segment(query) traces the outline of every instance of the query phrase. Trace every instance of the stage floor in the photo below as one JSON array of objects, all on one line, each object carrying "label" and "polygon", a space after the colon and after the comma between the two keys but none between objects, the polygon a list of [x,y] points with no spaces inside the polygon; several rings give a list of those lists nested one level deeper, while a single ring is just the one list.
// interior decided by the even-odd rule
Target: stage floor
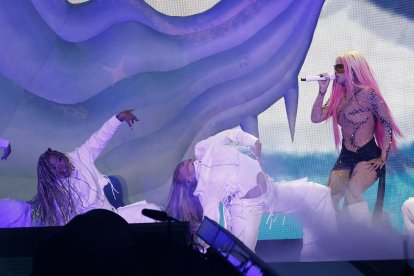
[{"label": "stage floor", "polygon": [[383,260],[354,260],[350,261],[342,260],[332,261],[300,262],[300,253],[302,246],[302,239],[294,239],[290,240],[259,240],[256,247],[256,254],[275,271],[278,275],[286,275],[303,276],[308,275],[329,276],[333,275],[338,276],[369,275],[414,275],[414,259],[406,260],[399,259]]},{"label": "stage floor", "polygon": [[[406,260],[403,258],[397,258],[343,261],[345,260],[300,262],[300,254],[302,246],[302,239],[293,239],[291,240],[259,240],[256,247],[256,255],[268,265],[275,273],[275,275],[292,275],[296,276],[305,275],[333,275],[337,276],[346,275],[414,275],[414,260]],[[41,229],[34,228],[32,229],[26,229],[4,230],[0,231],[1,235],[0,252],[0,275],[30,275],[32,270],[32,258],[33,250],[38,240],[46,233],[52,233],[58,229],[50,228]],[[146,236],[150,231],[152,236],[156,234],[162,235],[162,227],[153,228],[153,226],[161,226],[149,224],[147,229],[141,225],[136,229],[137,235]]]},{"label": "stage floor", "polygon": [[[293,240],[279,240],[277,241],[259,241],[257,255],[263,259],[275,273],[275,275],[298,276],[318,275],[319,276],[338,276],[381,275],[414,275],[414,260],[406,262],[402,260],[374,261],[342,261],[320,262],[281,261],[283,259],[289,259],[294,256],[299,257],[298,252],[300,251],[301,241]],[[15,276],[24,275],[30,275],[32,270],[32,257],[4,257],[0,259],[0,275],[11,275]],[[275,261],[277,258],[279,261]]]}]

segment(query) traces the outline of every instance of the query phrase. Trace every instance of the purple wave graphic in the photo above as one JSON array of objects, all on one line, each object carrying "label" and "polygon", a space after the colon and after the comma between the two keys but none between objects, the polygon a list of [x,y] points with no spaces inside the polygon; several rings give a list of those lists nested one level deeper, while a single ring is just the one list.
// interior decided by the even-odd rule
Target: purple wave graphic
[{"label": "purple wave graphic", "polygon": [[119,176],[126,185],[129,197],[149,199],[156,202],[167,195],[156,194],[156,190],[166,184],[177,162],[191,156],[194,143],[219,131],[241,124],[254,132],[258,115],[283,97],[285,101],[292,139],[294,134],[298,96],[297,86],[298,74],[308,50],[323,2],[311,0],[281,1],[222,1],[207,12],[189,17],[172,17],[160,14],[142,1],[108,1],[98,0],[79,5],[72,5],[63,0],[35,0],[30,1],[16,0],[3,3],[0,9],[0,22],[2,26],[0,50],[0,84],[4,101],[0,104],[0,134],[15,142],[14,158],[1,167],[0,182],[15,181],[28,188],[23,193],[34,192],[36,180],[35,169],[38,156],[49,146],[62,151],[69,151],[80,144],[110,116],[125,108],[135,108],[140,121],[133,132],[121,128],[97,163],[104,174]]}]

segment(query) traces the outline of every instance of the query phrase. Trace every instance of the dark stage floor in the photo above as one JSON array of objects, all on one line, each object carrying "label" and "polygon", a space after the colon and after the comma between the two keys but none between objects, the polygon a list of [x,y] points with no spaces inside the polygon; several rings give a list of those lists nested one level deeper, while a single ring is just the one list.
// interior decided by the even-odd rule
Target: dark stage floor
[{"label": "dark stage floor", "polygon": [[308,275],[328,276],[336,275],[334,276],[371,275],[414,275],[414,260],[389,259],[387,260],[363,260],[341,261],[299,262],[302,240],[296,239],[290,240],[266,240],[258,241],[256,248],[256,254],[274,270],[278,275],[292,275],[297,276]]},{"label": "dark stage floor", "polygon": [[[302,240],[265,240],[258,242],[256,249],[256,255],[268,265],[275,273],[275,275],[292,275],[296,276],[305,275],[333,275],[337,276],[346,275],[414,275],[414,260],[408,261],[400,259],[378,260],[352,261],[307,262],[299,262],[299,258],[302,245]],[[22,231],[15,231],[8,229],[0,229],[0,275],[30,275],[32,268],[32,260],[33,248],[44,233],[36,229],[29,231],[26,229]],[[153,228],[150,224],[148,229],[139,227],[137,233],[143,237],[150,232],[152,236],[157,235],[158,229]],[[49,233],[58,229],[47,229]],[[162,235],[162,231],[158,234]]]}]

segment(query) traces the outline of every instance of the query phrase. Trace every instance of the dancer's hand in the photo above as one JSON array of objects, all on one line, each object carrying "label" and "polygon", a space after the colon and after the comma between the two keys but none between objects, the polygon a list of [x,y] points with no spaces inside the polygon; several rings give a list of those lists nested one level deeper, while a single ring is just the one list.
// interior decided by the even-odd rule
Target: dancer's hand
[{"label": "dancer's hand", "polygon": [[127,122],[128,125],[132,130],[134,123],[139,121],[137,117],[132,113],[135,110],[133,109],[127,109],[117,114],[116,116],[119,121],[124,122],[124,121]]},{"label": "dancer's hand", "polygon": [[262,165],[261,148],[261,144],[260,140],[257,140],[254,146],[251,148],[255,156],[257,161],[258,161],[260,165]]},{"label": "dancer's hand", "polygon": [[1,160],[7,160],[7,159],[11,152],[11,145],[9,142],[9,144],[5,149],[4,147],[2,158],[1,156]]}]

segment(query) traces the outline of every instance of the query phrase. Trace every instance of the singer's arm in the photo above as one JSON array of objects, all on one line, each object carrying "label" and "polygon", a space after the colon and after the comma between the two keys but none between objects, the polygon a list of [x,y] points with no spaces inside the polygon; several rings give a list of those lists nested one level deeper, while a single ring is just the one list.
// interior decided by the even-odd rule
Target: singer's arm
[{"label": "singer's arm", "polygon": [[323,101],[324,99],[325,93],[323,93],[319,92],[317,97],[313,105],[311,115],[311,121],[314,123],[318,123],[324,121],[329,117],[327,112],[327,108],[329,101],[329,99],[325,105],[323,105]]}]

